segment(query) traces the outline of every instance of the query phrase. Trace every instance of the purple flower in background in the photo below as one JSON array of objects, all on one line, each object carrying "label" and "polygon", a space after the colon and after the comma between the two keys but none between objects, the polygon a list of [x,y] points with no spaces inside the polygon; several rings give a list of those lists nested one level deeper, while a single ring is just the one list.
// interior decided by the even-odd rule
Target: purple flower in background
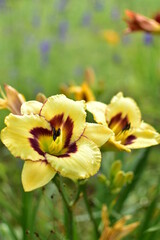
[{"label": "purple flower in background", "polygon": [[85,26],[89,26],[91,23],[91,19],[92,17],[90,12],[88,12],[84,13],[84,15],[82,17],[82,25]]},{"label": "purple flower in background", "polygon": [[57,5],[58,8],[59,13],[60,12],[64,11],[67,5],[68,1],[69,0],[60,0],[58,3],[58,7]]},{"label": "purple flower in background", "polygon": [[115,21],[116,21],[120,19],[120,12],[118,7],[114,7],[113,9],[112,7],[111,14],[111,19]]},{"label": "purple flower in background", "polygon": [[96,0],[95,3],[95,10],[98,11],[103,11],[104,9],[104,2],[100,1],[101,0]]},{"label": "purple flower in background", "polygon": [[145,33],[144,36],[144,41],[145,45],[151,45],[153,42],[153,35],[152,35],[149,33]]},{"label": "purple flower in background", "polygon": [[50,42],[47,40],[43,40],[45,41],[41,42],[40,47],[42,62],[42,63],[46,64],[48,62],[49,58],[49,56],[48,56],[51,46]]},{"label": "purple flower in background", "polygon": [[40,44],[40,49],[42,54],[47,54],[49,52],[50,48],[50,42],[46,40],[44,41]]},{"label": "purple flower in background", "polygon": [[4,8],[6,5],[6,0],[0,0],[0,10]]},{"label": "purple flower in background", "polygon": [[69,25],[68,21],[65,20],[65,21],[60,22],[59,27],[59,37],[61,41],[65,41],[67,37],[67,33],[68,31]]}]

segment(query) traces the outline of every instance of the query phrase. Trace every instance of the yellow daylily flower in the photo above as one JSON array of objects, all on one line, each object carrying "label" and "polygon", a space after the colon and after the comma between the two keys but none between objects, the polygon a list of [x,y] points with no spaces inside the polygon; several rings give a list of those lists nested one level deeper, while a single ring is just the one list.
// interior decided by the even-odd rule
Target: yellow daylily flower
[{"label": "yellow daylily flower", "polygon": [[118,33],[116,31],[112,30],[103,30],[102,32],[101,30],[101,35],[106,42],[111,45],[117,45],[120,41],[120,37]]},{"label": "yellow daylily flower", "polygon": [[5,88],[6,96],[0,87],[0,92],[2,96],[2,98],[0,98],[0,109],[6,109],[10,110],[13,114],[20,114],[20,110],[21,106],[25,101],[25,100],[24,96],[17,91],[15,90],[17,89],[15,89],[9,85],[4,85],[4,90]]},{"label": "yellow daylily flower", "polygon": [[119,220],[112,226],[110,226],[110,222],[108,214],[107,206],[105,205],[103,205],[102,210],[102,215],[103,229],[102,233],[100,237],[100,240],[120,240],[130,234],[139,224],[139,222],[136,222],[126,225],[126,221],[130,219],[130,216],[125,216],[123,217]]},{"label": "yellow daylily flower", "polygon": [[19,157],[25,161],[22,173],[22,183],[25,191],[30,191],[46,184],[53,178],[56,173],[59,173],[63,176],[74,180],[79,179],[84,179],[96,174],[99,169],[101,161],[101,154],[98,147],[104,144],[109,139],[113,132],[106,126],[103,126],[99,124],[90,124],[86,122],[85,101],[74,101],[62,95],[57,95],[49,97],[44,103],[34,101],[29,101],[22,104],[21,111],[21,115],[10,114],[5,119],[5,124],[8,126],[1,131],[1,140],[15,157]]},{"label": "yellow daylily flower", "polygon": [[89,101],[94,101],[95,99],[95,97],[90,87],[91,83],[92,85],[95,79],[94,72],[92,68],[87,68],[85,71],[85,79],[81,85],[82,86],[69,86],[71,87],[63,86],[61,89],[64,94],[68,96],[71,96],[69,95],[73,94],[76,100],[85,100],[86,102]]},{"label": "yellow daylily flower", "polygon": [[127,97],[123,97],[123,95],[121,92],[112,98],[111,103],[108,105],[98,102],[91,101],[87,103],[87,110],[92,113],[96,122],[101,124],[106,125],[114,132],[114,136],[113,136],[104,144],[103,148],[110,150],[123,150],[129,152],[133,149],[143,148],[159,144],[160,140],[160,134],[156,132],[156,131],[153,127],[146,123],[141,120],[141,113],[136,103],[133,99]]}]

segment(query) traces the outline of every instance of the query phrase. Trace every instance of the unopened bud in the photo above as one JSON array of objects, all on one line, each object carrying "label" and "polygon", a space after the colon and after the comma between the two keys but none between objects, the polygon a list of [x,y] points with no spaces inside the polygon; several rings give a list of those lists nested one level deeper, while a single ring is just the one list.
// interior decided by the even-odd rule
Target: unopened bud
[{"label": "unopened bud", "polygon": [[36,97],[36,100],[42,103],[44,103],[46,100],[46,96],[44,94],[40,93],[38,93]]},{"label": "unopened bud", "polygon": [[105,182],[106,180],[106,176],[104,174],[100,174],[99,173],[98,178],[101,182]]},{"label": "unopened bud", "polygon": [[126,180],[126,183],[130,184],[132,181],[134,176],[133,172],[129,171],[131,172],[127,172],[125,176]]},{"label": "unopened bud", "polygon": [[115,177],[113,181],[113,186],[117,188],[122,188],[125,182],[125,173],[123,171],[119,171]]},{"label": "unopened bud", "polygon": [[121,165],[122,165],[120,160],[118,160],[114,162],[111,167],[110,171],[110,175],[111,179],[115,178],[115,177],[117,174],[121,169]]},{"label": "unopened bud", "polygon": [[85,81],[90,85],[92,85],[95,81],[95,75],[94,70],[90,67],[86,69],[85,72]]},{"label": "unopened bud", "polygon": [[106,184],[108,186],[109,185],[109,181],[105,175],[103,174],[99,174],[98,177],[99,181],[102,183]]}]

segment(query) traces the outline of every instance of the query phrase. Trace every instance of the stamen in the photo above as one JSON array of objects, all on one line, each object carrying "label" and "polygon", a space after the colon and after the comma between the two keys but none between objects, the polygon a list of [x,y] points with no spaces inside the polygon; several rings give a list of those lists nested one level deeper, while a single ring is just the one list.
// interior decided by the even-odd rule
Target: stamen
[{"label": "stamen", "polygon": [[130,129],[131,125],[130,123],[127,123],[122,130],[122,132]]},{"label": "stamen", "polygon": [[59,127],[58,130],[55,130],[54,126],[52,130],[53,130],[53,140],[55,141],[56,140],[58,136],[60,136],[61,131]]}]

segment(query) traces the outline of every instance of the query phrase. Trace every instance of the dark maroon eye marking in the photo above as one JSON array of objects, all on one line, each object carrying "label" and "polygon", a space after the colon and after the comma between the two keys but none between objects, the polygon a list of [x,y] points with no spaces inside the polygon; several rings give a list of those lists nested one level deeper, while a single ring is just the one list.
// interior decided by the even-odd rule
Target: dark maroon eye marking
[{"label": "dark maroon eye marking", "polygon": [[109,121],[109,126],[112,130],[112,127],[114,127],[114,125],[119,124],[119,125],[122,130],[122,131],[129,130],[131,126],[131,124],[130,124],[127,116],[126,115],[123,119],[122,117],[122,113],[119,113],[113,117],[112,118],[110,122]]},{"label": "dark maroon eye marking", "polygon": [[33,128],[30,132],[33,136],[33,138],[29,138],[30,143],[32,148],[36,151],[41,155],[44,156],[45,153],[41,150],[39,145],[38,138],[41,136],[52,136],[53,134],[53,132],[47,129],[45,129],[41,127],[36,127],[38,128]]},{"label": "dark maroon eye marking", "polygon": [[41,150],[38,142],[37,139],[33,138],[29,138],[30,144],[32,148],[40,154],[40,155],[45,156],[45,153]]},{"label": "dark maroon eye marking", "polygon": [[37,138],[42,135],[47,136],[45,135],[50,136],[52,135],[52,131],[41,127],[37,127],[32,129],[31,128],[30,133],[35,137],[33,138]]},{"label": "dark maroon eye marking", "polygon": [[63,154],[56,157],[62,157],[60,158],[66,157],[70,157],[70,154],[73,153],[77,152],[78,149],[76,144],[75,142],[69,146],[68,147],[68,151],[67,149],[66,153]]},{"label": "dark maroon eye marking", "polygon": [[45,156],[45,152],[42,151],[39,144],[39,137],[42,136],[48,136],[52,137],[54,141],[60,136],[62,130],[63,132],[64,130],[64,144],[63,149],[65,149],[67,151],[63,154],[56,157],[69,157],[70,155],[70,153],[74,153],[77,151],[77,147],[76,143],[74,143],[70,144],[71,137],[73,133],[73,129],[74,125],[73,120],[68,116],[66,120],[64,122],[64,114],[60,114],[56,116],[50,121],[50,122],[52,129],[52,130],[45,129],[41,127],[37,127],[30,130],[30,134],[31,133],[33,137],[29,138],[30,144],[32,148],[40,154],[40,155]]},{"label": "dark maroon eye marking", "polygon": [[62,131],[64,130],[65,134],[65,136],[66,140],[65,138],[64,148],[65,148],[69,145],[70,141],[73,131],[74,124],[71,118],[68,116],[66,120],[64,122],[64,115],[63,113],[58,115],[57,115],[52,119],[51,119],[50,123],[53,129],[53,136],[54,142],[58,136],[59,136],[61,132],[60,128],[62,127],[63,130]]},{"label": "dark maroon eye marking", "polygon": [[125,140],[124,145],[129,145],[133,143],[136,138],[136,136],[132,135],[128,136]]},{"label": "dark maroon eye marking", "polygon": [[119,113],[110,119],[112,120],[109,122],[109,127],[113,126],[114,125],[121,120],[121,117],[122,113]]},{"label": "dark maroon eye marking", "polygon": [[70,142],[73,131],[74,124],[71,118],[68,116],[66,120],[63,125],[63,128],[66,133],[66,138],[64,146],[65,149],[70,143]]},{"label": "dark maroon eye marking", "polygon": [[63,125],[63,120],[64,114],[63,113],[58,115],[57,115],[50,120],[50,123],[53,128],[58,129],[60,126],[61,128],[62,123]]}]

